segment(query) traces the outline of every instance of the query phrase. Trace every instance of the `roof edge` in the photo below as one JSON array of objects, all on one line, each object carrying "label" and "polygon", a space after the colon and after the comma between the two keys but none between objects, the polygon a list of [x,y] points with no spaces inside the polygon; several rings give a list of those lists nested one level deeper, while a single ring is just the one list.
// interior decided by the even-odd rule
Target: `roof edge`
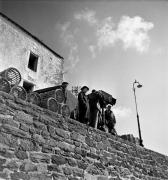
[{"label": "roof edge", "polygon": [[46,48],[55,55],[59,58],[63,60],[64,60],[64,58],[53,50],[48,46],[44,43],[38,38],[32,34],[20,25],[11,19],[7,16],[1,12],[0,11],[0,16],[1,16],[5,19],[12,23],[13,24],[25,33],[30,36],[39,43]]}]

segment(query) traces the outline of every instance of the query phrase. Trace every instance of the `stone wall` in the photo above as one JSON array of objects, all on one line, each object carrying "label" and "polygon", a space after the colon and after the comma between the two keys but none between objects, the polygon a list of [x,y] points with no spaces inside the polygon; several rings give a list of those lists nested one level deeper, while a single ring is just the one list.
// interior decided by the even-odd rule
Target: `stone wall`
[{"label": "stone wall", "polygon": [[112,180],[129,179],[133,180],[138,179],[155,180],[164,179],[168,179],[168,157],[141,147],[117,137],[111,135],[91,128],[70,119],[64,119],[59,115],[49,111],[15,98],[5,93],[0,92],[0,179],[25,180],[97,180]]},{"label": "stone wall", "polygon": [[139,138],[133,136],[133,134],[123,134],[125,135],[121,135],[120,137],[125,140],[130,141],[130,142],[135,144],[138,145],[140,144],[139,141],[140,143]]}]

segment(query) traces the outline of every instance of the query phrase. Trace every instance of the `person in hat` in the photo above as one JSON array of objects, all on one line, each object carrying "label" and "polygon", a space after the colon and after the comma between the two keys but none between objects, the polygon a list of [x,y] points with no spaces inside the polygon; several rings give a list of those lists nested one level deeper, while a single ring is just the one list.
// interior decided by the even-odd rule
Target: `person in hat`
[{"label": "person in hat", "polygon": [[68,82],[62,82],[62,83],[59,88],[60,89],[61,89],[64,95],[64,104],[66,104],[67,100],[67,88],[69,84]]},{"label": "person in hat", "polygon": [[89,102],[88,98],[86,94],[89,90],[90,89],[86,86],[83,86],[81,89],[80,93],[78,95],[78,113],[79,113],[78,117],[80,122],[86,124],[90,123],[89,122],[90,113]]},{"label": "person in hat", "polygon": [[107,109],[105,111],[105,125],[107,126],[108,130],[108,132],[114,135],[116,135],[116,132],[114,126],[115,128],[116,121],[115,116],[112,110],[111,109],[111,105],[107,105]]},{"label": "person in hat", "polygon": [[90,126],[96,129],[97,129],[99,121],[100,117],[99,119],[100,116],[99,116],[101,113],[100,100],[101,98],[98,92],[98,90],[97,92],[94,88],[91,93],[88,96],[89,100],[90,112]]}]

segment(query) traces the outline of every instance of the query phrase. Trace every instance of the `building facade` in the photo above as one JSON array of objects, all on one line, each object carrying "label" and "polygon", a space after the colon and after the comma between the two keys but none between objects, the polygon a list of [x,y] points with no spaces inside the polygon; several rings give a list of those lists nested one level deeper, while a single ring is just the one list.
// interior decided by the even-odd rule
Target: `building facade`
[{"label": "building facade", "polygon": [[14,67],[18,69],[22,76],[22,80],[20,85],[24,87],[28,91],[30,91],[44,88],[60,84],[63,80],[63,58],[58,54],[41,41],[15,22],[4,15],[5,14],[0,13],[0,72],[10,67]]}]

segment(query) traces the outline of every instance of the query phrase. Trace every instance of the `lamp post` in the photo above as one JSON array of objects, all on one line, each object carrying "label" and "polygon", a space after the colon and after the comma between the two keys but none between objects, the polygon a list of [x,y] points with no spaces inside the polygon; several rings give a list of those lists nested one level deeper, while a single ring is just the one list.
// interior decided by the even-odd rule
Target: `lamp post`
[{"label": "lamp post", "polygon": [[137,88],[141,88],[142,86],[139,82],[135,80],[133,83],[133,89],[135,101],[136,110],[137,118],[138,127],[139,135],[139,140],[140,146],[142,146],[143,148],[144,144],[143,146],[143,141],[141,135],[141,133],[140,124],[138,111],[137,102],[135,90],[136,90],[135,86],[135,84]]}]

